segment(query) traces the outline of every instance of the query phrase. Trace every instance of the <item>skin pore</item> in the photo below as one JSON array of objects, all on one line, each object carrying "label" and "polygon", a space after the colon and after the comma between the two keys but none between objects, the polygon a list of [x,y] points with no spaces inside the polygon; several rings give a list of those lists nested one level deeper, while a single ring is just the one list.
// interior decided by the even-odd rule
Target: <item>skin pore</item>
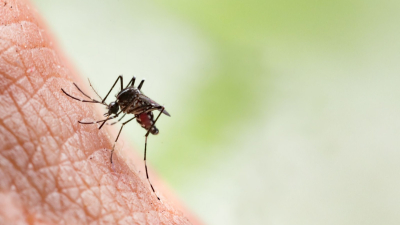
[{"label": "skin pore", "polygon": [[90,104],[84,104],[68,97],[61,92],[61,88],[76,96],[84,97],[73,87],[72,82],[81,83],[80,87],[87,93],[92,93],[87,87],[87,82],[78,75],[68,63],[31,5],[23,0],[0,0],[0,224],[190,224],[187,215],[193,223],[197,223],[193,217],[178,203],[170,203],[175,199],[152,174],[151,179],[162,201],[159,201],[151,190],[143,173],[143,160],[134,154],[127,144],[113,156],[116,173],[112,168],[110,162],[110,152],[117,127],[104,126],[100,131],[96,125],[82,125],[76,122],[84,118],[99,118],[104,112]]}]

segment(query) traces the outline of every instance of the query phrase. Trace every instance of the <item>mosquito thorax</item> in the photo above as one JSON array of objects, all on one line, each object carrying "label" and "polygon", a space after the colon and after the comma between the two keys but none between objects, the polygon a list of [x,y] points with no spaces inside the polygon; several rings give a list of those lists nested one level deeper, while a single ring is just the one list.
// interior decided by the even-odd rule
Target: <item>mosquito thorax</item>
[{"label": "mosquito thorax", "polygon": [[128,87],[120,92],[116,97],[118,102],[123,103],[129,103],[135,99],[141,92],[137,88],[133,87]]}]

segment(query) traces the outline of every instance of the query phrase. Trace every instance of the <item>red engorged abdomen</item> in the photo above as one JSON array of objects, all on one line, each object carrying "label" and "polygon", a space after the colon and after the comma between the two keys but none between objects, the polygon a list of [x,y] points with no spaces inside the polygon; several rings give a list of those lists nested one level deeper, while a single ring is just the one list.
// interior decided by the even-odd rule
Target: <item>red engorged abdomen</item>
[{"label": "red engorged abdomen", "polygon": [[151,122],[148,115],[146,114],[148,113],[141,113],[139,116],[142,124],[145,125],[145,129],[149,129],[151,126]]}]

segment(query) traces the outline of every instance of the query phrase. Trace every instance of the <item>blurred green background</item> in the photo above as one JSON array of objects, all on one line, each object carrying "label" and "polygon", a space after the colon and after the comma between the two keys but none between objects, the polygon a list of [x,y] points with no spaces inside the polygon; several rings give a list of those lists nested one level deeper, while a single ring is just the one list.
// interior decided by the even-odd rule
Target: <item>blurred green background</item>
[{"label": "blurred green background", "polygon": [[[400,214],[400,1],[386,0],[293,1],[262,0],[144,1],[129,0],[109,1],[77,1],[33,0],[81,73],[88,77],[103,97],[119,74],[124,74],[126,83],[132,75],[146,79],[143,89],[146,94],[161,104],[165,104],[172,117],[161,117],[158,123],[160,134],[149,139],[148,161],[189,207],[207,224],[390,224],[400,224]],[[139,154],[143,154],[144,130],[134,123],[124,128],[124,133],[136,147]]]}]

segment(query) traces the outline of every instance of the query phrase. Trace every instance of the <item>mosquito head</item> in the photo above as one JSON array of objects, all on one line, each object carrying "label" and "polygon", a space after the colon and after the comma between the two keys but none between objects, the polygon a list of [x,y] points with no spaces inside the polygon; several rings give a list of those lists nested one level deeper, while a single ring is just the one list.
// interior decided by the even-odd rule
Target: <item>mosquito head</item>
[{"label": "mosquito head", "polygon": [[106,107],[108,108],[108,112],[104,115],[107,116],[114,114],[117,114],[119,110],[119,106],[117,102],[112,102]]}]

